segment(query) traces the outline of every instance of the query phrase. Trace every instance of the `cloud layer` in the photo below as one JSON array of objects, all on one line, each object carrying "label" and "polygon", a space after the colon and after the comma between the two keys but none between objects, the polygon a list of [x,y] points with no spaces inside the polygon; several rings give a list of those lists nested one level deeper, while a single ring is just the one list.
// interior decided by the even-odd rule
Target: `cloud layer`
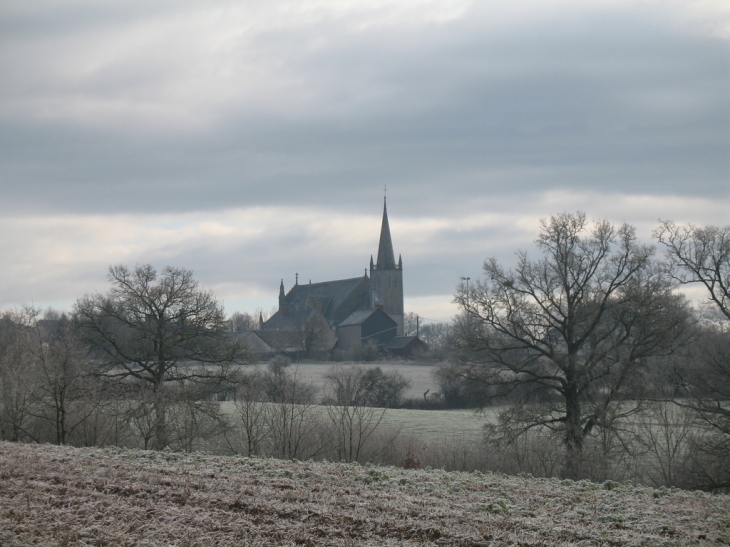
[{"label": "cloud layer", "polygon": [[[396,252],[403,252],[412,301],[444,316],[452,312],[448,299],[459,276],[475,274],[488,254],[508,259],[536,236],[538,218],[566,210],[585,209],[590,216],[635,222],[646,240],[658,217],[725,225],[730,183],[730,10],[724,2],[578,1],[523,1],[491,4],[441,0],[393,2],[337,1],[215,2],[204,6],[191,2],[5,2],[0,13],[0,209],[3,227],[0,245],[9,265],[0,276],[0,306],[32,301],[65,305],[84,292],[104,288],[104,270],[109,263],[151,262],[191,267],[230,304],[239,308],[273,303],[278,278],[298,272],[318,280],[359,275],[376,249],[382,187],[387,184]],[[434,298],[444,302],[439,313]]]}]

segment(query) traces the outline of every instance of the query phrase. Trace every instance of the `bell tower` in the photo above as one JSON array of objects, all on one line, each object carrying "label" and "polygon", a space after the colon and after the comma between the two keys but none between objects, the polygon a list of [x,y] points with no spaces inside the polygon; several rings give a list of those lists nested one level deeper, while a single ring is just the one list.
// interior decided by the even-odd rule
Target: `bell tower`
[{"label": "bell tower", "polygon": [[397,336],[403,336],[404,322],[402,259],[400,255],[396,265],[388,220],[386,199],[384,196],[384,205],[377,259],[377,263],[373,262],[372,255],[370,261],[371,293],[371,304],[373,308],[380,307],[394,320],[398,323]]}]

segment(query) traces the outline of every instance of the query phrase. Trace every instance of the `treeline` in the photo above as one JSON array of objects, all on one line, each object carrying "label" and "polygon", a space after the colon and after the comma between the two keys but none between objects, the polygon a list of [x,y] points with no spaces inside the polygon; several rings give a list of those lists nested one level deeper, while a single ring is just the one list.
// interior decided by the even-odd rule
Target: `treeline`
[{"label": "treeline", "polygon": [[400,406],[408,383],[399,373],[383,372],[379,367],[367,369],[333,366],[327,376],[327,388],[322,393],[299,377],[298,369],[284,356],[274,358],[266,367],[244,367],[202,374],[201,364],[179,366],[192,369],[164,382],[157,391],[149,384],[110,368],[99,368],[99,360],[80,337],[78,322],[64,314],[26,309],[4,314],[0,326],[0,438],[11,441],[96,446],[110,445],[143,448],[161,448],[184,451],[203,450],[219,453],[291,459],[315,458],[350,461],[397,461],[399,431],[379,427],[386,407]]},{"label": "treeline", "polygon": [[[407,383],[400,375],[373,368],[332,366],[322,393],[301,378],[298,367],[283,357],[274,358],[267,366],[241,368],[228,379],[236,384],[234,392],[215,383],[167,383],[157,402],[149,388],[135,379],[120,382],[101,373],[74,330],[74,322],[68,316],[24,311],[5,314],[2,320],[2,407],[0,433],[5,440],[93,446],[111,445],[144,448],[155,447],[159,425],[156,412],[165,405],[165,448],[184,451],[202,450],[225,454],[292,459],[319,459],[367,462],[401,466],[527,473],[537,476],[563,476],[566,448],[558,435],[537,428],[507,440],[499,422],[491,424],[484,438],[456,438],[446,432],[441,440],[422,439],[401,428],[386,428],[382,424],[385,407],[413,406],[403,396]],[[587,437],[583,449],[583,477],[599,481],[633,481],[659,486],[722,489],[715,477],[721,476],[728,453],[685,391],[670,404],[662,391],[682,387],[672,380],[683,376],[680,367],[686,359],[674,356],[666,376],[653,378],[657,390],[651,400],[627,398],[615,407],[608,426]],[[485,392],[478,384],[459,381],[457,364],[453,363],[436,368],[444,398],[456,406],[478,405]],[[502,401],[498,409],[514,411],[521,396],[516,392]],[[716,346],[698,338],[692,349],[716,353]],[[702,356],[694,354],[690,362],[698,362]],[[487,406],[489,417],[495,409]]]},{"label": "treeline", "polygon": [[[82,297],[68,316],[27,309],[4,313],[0,326],[0,435],[5,440],[82,445],[117,445],[159,449],[196,450],[298,459],[319,458],[465,470],[479,469],[578,479],[640,481],[648,484],[725,491],[730,489],[730,228],[700,228],[663,222],[654,234],[665,255],[659,257],[654,246],[638,244],[633,226],[589,221],[581,212],[544,219],[537,240],[538,258],[520,251],[516,267],[507,270],[492,258],[485,261],[483,278],[457,288],[455,299],[462,311],[452,324],[436,332],[442,361],[435,374],[439,390],[420,401],[403,401],[404,380],[376,369],[332,368],[323,393],[316,393],[283,358],[275,358],[265,370],[249,367],[251,360],[211,292],[201,290],[188,270],[166,268],[159,274],[149,265],[109,269],[110,292]],[[405,432],[382,427],[383,408],[405,406],[428,408],[477,408],[485,411],[484,437],[425,442]],[[709,298],[696,309],[677,290],[681,284],[700,284]]]},{"label": "treeline", "polygon": [[[559,435],[539,427],[507,439],[501,421],[492,421],[484,437],[457,437],[447,432],[439,439],[422,439],[403,428],[385,427],[382,422],[387,407],[402,407],[406,402],[403,396],[407,383],[400,375],[372,368],[332,365],[321,392],[301,378],[299,368],[283,357],[274,358],[267,366],[239,368],[235,376],[235,392],[216,388],[216,384],[168,382],[158,400],[150,389],[135,379],[121,382],[98,373],[98,367],[75,335],[71,318],[50,314],[51,320],[29,310],[2,317],[2,409],[0,431],[4,440],[94,446],[155,447],[160,425],[157,412],[164,406],[166,449],[289,459],[319,459],[401,466],[525,473],[537,476],[563,476],[566,448]],[[686,393],[676,402],[628,399],[614,406],[611,424],[588,436],[583,444],[582,477],[598,481],[631,481],[653,485],[722,490],[714,480],[721,475],[728,456],[720,441]],[[507,398],[497,409],[486,407],[485,422],[498,410],[515,412],[517,400]],[[455,365],[442,365],[439,374],[448,377]],[[480,391],[473,386],[461,396],[477,397]],[[7,364],[23,363],[22,369],[9,369]]]}]

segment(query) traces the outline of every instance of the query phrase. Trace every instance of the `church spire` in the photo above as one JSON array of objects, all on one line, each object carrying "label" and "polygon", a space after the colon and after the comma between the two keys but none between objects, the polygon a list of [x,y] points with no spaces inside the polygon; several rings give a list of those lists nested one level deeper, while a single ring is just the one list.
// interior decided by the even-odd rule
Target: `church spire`
[{"label": "church spire", "polygon": [[384,196],[384,207],[383,214],[377,259],[377,269],[395,269],[396,266],[387,213],[387,208],[386,199]]},{"label": "church spire", "polygon": [[283,283],[283,279],[282,279],[280,284],[279,295],[279,307],[280,309],[284,307],[285,305],[285,291]]}]

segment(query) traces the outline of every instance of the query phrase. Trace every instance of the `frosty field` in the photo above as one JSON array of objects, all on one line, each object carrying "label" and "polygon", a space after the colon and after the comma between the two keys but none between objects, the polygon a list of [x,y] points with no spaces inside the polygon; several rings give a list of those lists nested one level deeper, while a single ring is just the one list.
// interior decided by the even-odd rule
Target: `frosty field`
[{"label": "frosty field", "polygon": [[[425,410],[403,409],[385,409],[379,427],[385,429],[396,430],[405,435],[414,435],[427,442],[448,438],[481,439],[484,423],[495,419],[498,408],[484,410],[480,415],[471,410]],[[225,412],[230,415],[236,411],[233,402],[225,402],[221,404]],[[321,406],[312,410],[316,412],[326,413],[325,407]],[[383,409],[376,409],[380,413]]]},{"label": "frosty field", "polygon": [[381,426],[399,429],[406,434],[412,433],[425,440],[432,440],[436,438],[451,437],[476,439],[481,438],[484,423],[495,417],[496,411],[491,409],[484,413],[478,415],[472,410],[423,410],[401,409],[386,409]]},{"label": "frosty field", "polygon": [[0,443],[0,544],[7,547],[31,545],[156,546],[324,545],[341,546],[369,545],[540,546],[714,545],[730,543],[730,496],[620,485],[512,477],[499,475],[372,467],[349,464],[300,462],[119,449],[80,449],[47,445]]},{"label": "frosty field", "polygon": [[[434,394],[439,389],[433,378],[433,373],[437,367],[430,365],[415,365],[399,363],[342,363],[344,368],[355,367],[365,369],[380,367],[383,372],[397,371],[412,383],[404,394],[406,398],[422,399],[425,391],[430,390],[430,394]],[[289,370],[300,379],[315,386],[321,394],[326,384],[324,376],[336,363],[304,363],[292,365]]]}]

